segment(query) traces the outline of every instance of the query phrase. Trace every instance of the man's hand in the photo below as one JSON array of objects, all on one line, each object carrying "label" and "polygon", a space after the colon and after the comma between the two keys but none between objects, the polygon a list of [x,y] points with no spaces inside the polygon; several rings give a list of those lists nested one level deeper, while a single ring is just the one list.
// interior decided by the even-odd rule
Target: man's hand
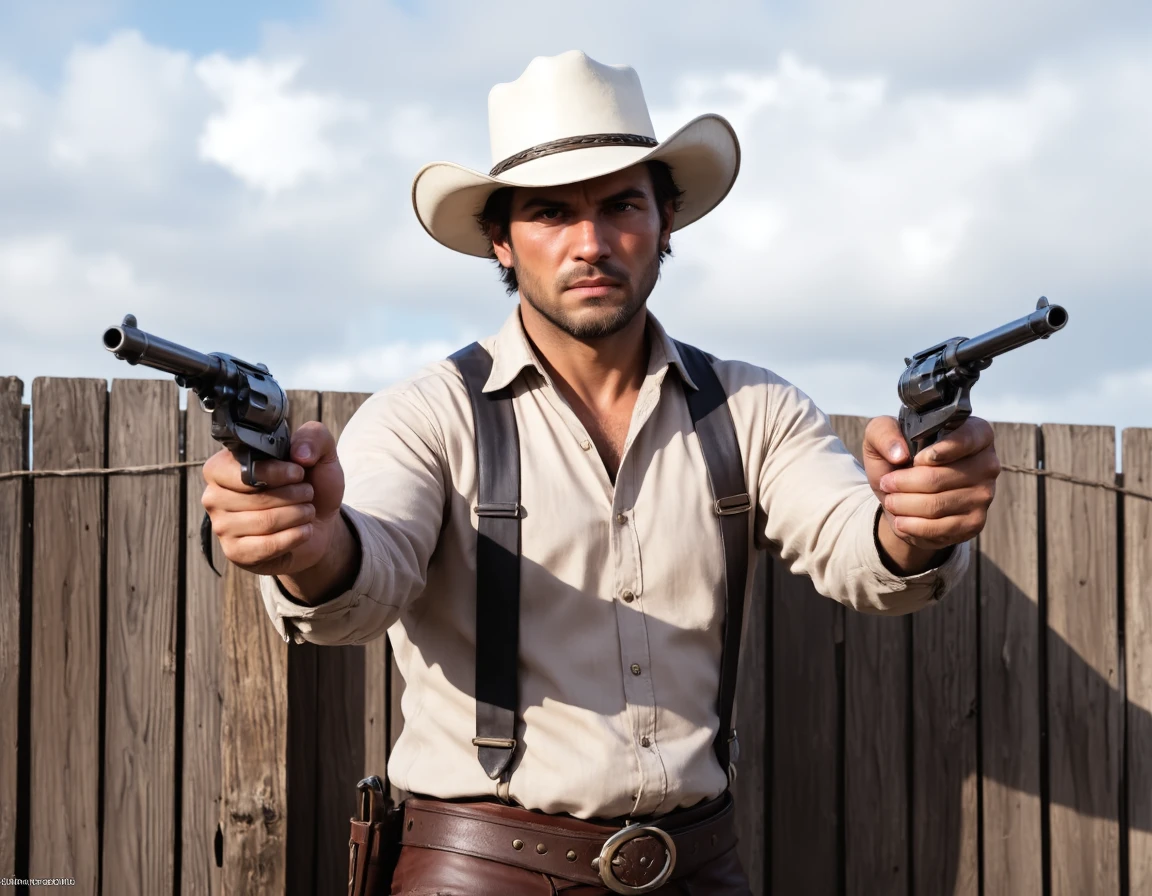
[{"label": "man's hand", "polygon": [[344,490],[344,475],[337,455],[335,438],[323,424],[313,421],[301,425],[291,437],[290,460],[257,460],[256,476],[270,487],[262,491],[242,483],[240,465],[229,451],[223,448],[205,462],[202,473],[206,486],[201,499],[226,559],[243,569],[260,575],[294,575],[332,562],[331,550],[335,533],[346,527],[339,513]]},{"label": "man's hand", "polygon": [[941,440],[918,453],[911,467],[906,466],[909,452],[896,418],[886,416],[870,419],[864,435],[863,462],[870,485],[884,509],[879,532],[881,543],[893,561],[909,574],[931,568],[936,553],[971,539],[983,529],[1001,466],[994,450],[992,427],[983,419],[971,417]]}]

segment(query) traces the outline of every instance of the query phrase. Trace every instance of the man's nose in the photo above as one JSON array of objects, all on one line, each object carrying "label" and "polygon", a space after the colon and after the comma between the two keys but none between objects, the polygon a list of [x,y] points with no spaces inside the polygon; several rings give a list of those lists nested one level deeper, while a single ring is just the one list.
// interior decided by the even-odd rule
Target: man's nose
[{"label": "man's nose", "polygon": [[589,263],[594,263],[610,255],[611,251],[603,226],[596,218],[588,217],[573,223],[573,241],[572,245],[574,258]]}]

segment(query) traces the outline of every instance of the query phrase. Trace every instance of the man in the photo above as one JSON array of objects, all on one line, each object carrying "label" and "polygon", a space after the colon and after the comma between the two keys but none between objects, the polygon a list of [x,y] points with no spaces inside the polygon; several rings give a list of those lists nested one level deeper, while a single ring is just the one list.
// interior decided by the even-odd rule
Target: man
[{"label": "man", "polygon": [[[495,259],[519,303],[497,335],[481,341],[488,368],[481,396],[471,395],[460,364],[446,359],[371,397],[350,420],[337,447],[322,424],[307,423],[293,435],[292,462],[261,463],[262,493],[241,485],[237,464],[225,450],[206,463],[204,501],[227,558],[258,575],[269,616],[283,637],[320,644],[362,643],[388,632],[404,682],[404,728],[387,770],[394,784],[411,793],[393,892],[455,894],[748,893],[748,884],[735,854],[720,686],[728,580],[750,582],[754,551],[731,577],[710,460],[688,398],[718,377],[735,432],[747,501],[740,516],[751,547],[771,550],[824,594],[863,612],[901,614],[928,606],[948,590],[968,564],[967,542],[982,529],[999,469],[988,424],[974,417],[912,463],[894,418],[876,418],[867,426],[863,471],[806,395],[764,368],[711,358],[693,369],[694,350],[671,339],[645,306],[675,230],[706,214],[730,191],[739,167],[739,144],[726,120],[705,114],[658,143],[635,72],[572,52],[534,60],[519,79],[491,91],[490,124],[494,169],[487,175],[444,162],[424,167],[413,184],[414,209],[429,235],[453,250]],[[477,660],[478,470],[474,403],[504,396],[513,408],[519,460],[518,626],[508,631],[518,695],[511,737],[484,737],[476,682],[491,671]]]}]

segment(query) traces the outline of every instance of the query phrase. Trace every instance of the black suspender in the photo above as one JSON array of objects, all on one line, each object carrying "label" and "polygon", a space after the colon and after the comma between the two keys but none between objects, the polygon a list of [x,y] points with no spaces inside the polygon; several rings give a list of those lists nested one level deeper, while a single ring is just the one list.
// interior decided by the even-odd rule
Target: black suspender
[{"label": "black suspender", "polygon": [[708,358],[698,348],[676,341],[677,347],[692,379],[699,388],[694,392],[685,386],[687,402],[695,430],[700,442],[714,497],[714,512],[718,517],[725,559],[726,612],[724,624],[719,699],[719,726],[714,746],[721,768],[729,772],[730,742],[735,739],[732,719],[740,645],[749,552],[749,513],[751,505],[744,474],[742,459],[726,394]]},{"label": "black suspender", "polygon": [[477,598],[476,605],[476,738],[479,761],[490,778],[496,779],[508,768],[515,750],[515,725],[518,692],[517,675],[519,633],[520,563],[520,465],[519,443],[510,386],[489,394],[482,391],[491,369],[493,359],[477,342],[450,356],[461,372],[469,390],[476,431],[478,482]]},{"label": "black suspender", "polygon": [[[492,368],[491,355],[477,342],[450,356],[462,374],[470,395],[475,424],[478,468],[477,621],[476,677],[477,714],[475,743],[482,768],[494,780],[507,772],[515,749],[519,620],[520,498],[520,455],[510,386],[486,395],[482,390]],[[732,723],[748,561],[751,500],[747,490],[738,442],[726,396],[707,355],[695,347],[679,342],[675,343],[698,391],[684,387],[689,411],[705,459],[724,551],[726,605],[718,702],[719,728],[713,745],[721,768],[729,772],[734,731]]]}]

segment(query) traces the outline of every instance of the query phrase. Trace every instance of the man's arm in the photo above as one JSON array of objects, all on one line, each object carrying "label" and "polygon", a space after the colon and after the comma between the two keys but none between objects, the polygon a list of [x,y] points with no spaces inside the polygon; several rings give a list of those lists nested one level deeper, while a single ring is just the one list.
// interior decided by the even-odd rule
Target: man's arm
[{"label": "man's arm", "polygon": [[967,566],[970,551],[965,543],[944,554],[939,548],[908,544],[888,530],[887,522],[876,523],[882,509],[863,469],[836,436],[826,415],[799,388],[770,374],[762,460],[758,485],[757,546],[772,550],[794,574],[809,575],[817,591],[859,611],[877,614],[904,614],[928,606],[950,588]]},{"label": "man's arm", "polygon": [[436,421],[412,380],[373,395],[357,410],[340,435],[338,451],[346,482],[341,516],[345,524],[335,528],[332,548],[322,562],[300,574],[279,577],[261,576],[260,584],[266,610],[283,639],[329,645],[364,643],[382,635],[425,590],[428,566],[439,540],[447,491],[447,466]]}]

